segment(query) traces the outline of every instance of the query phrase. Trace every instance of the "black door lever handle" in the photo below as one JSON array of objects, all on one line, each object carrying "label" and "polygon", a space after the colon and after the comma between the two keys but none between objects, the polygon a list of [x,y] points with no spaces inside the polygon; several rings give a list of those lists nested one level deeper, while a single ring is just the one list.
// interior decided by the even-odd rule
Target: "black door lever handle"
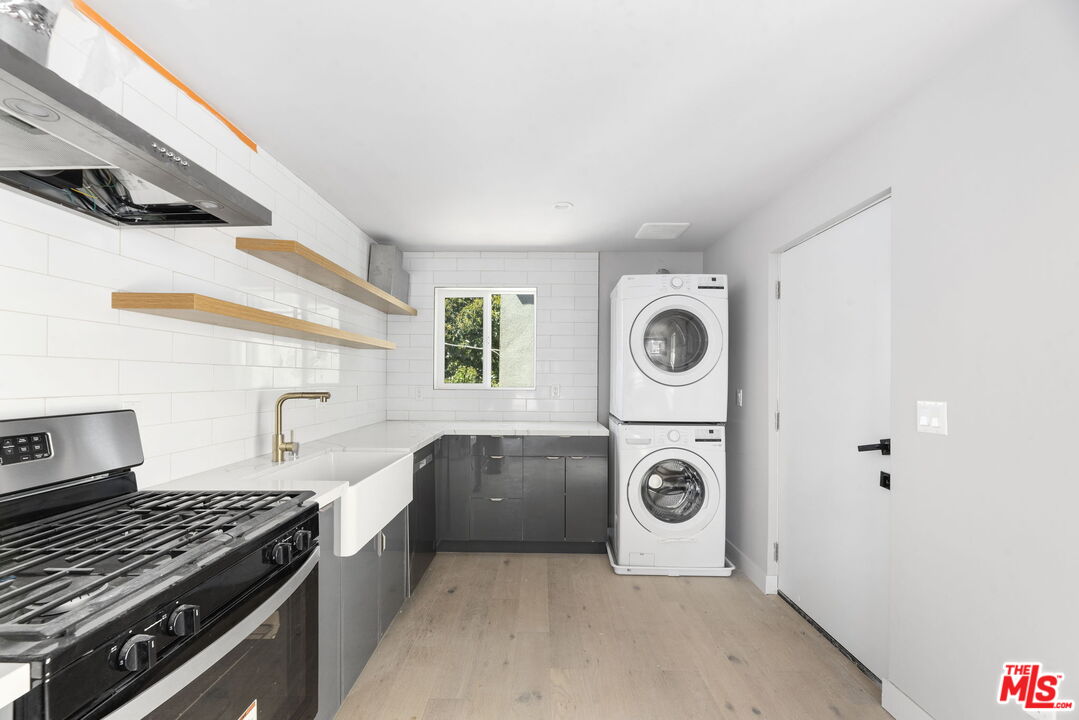
[{"label": "black door lever handle", "polygon": [[865,452],[880,451],[882,455],[891,455],[891,440],[889,438],[879,440],[879,443],[866,445],[858,445],[858,452]]}]

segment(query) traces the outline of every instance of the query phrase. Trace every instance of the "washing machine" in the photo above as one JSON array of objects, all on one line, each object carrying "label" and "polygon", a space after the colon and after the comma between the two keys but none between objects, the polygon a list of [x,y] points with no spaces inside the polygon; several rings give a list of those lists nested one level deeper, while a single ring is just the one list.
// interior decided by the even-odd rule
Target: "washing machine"
[{"label": "washing machine", "polygon": [[721,425],[626,424],[612,417],[610,421],[611,503],[611,525],[608,552],[612,567],[618,574],[728,576],[735,568],[725,560],[726,482],[725,471],[725,432]]},{"label": "washing machine", "polygon": [[624,275],[611,293],[611,344],[610,413],[624,422],[685,422],[708,423],[726,421],[728,376],[728,308],[727,279],[725,275],[656,275]]}]

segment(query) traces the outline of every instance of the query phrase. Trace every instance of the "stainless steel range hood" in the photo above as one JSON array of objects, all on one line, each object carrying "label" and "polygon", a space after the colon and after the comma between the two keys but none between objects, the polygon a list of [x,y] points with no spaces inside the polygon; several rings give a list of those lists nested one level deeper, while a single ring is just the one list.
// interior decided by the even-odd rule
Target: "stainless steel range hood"
[{"label": "stainless steel range hood", "polygon": [[124,226],[171,226],[224,225],[261,226],[270,224],[272,212],[184,156],[181,149],[167,145],[7,42],[0,41],[0,183],[110,224]]}]

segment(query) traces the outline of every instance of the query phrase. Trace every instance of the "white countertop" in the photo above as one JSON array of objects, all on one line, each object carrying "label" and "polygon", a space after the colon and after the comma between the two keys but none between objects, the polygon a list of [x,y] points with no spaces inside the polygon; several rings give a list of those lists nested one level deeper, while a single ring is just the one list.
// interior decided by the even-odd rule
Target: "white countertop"
[{"label": "white countertop", "polygon": [[345,450],[386,449],[402,449],[415,452],[430,443],[446,435],[494,435],[513,436],[526,435],[571,436],[605,436],[609,434],[607,428],[597,422],[481,422],[451,421],[386,421],[342,433],[317,442],[333,445]]},{"label": "white countertop", "polygon": [[[302,444],[300,458],[279,464],[272,463],[268,454],[158,485],[147,489],[170,490],[251,490],[314,491],[320,506],[328,506],[340,497],[349,484],[341,480],[324,479],[327,475],[311,460],[325,454],[336,452],[370,452],[385,453],[381,458],[371,457],[370,474],[446,435],[508,435],[608,436],[608,429],[597,422],[481,422],[439,421],[385,421]],[[293,472],[309,465],[313,473]]]}]

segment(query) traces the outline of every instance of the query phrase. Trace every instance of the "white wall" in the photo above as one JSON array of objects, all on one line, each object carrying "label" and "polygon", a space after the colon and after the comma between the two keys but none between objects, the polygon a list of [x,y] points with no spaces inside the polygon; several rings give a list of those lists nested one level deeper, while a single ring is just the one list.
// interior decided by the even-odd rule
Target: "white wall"
[{"label": "white wall", "polygon": [[[1079,6],[1069,0],[1034,0],[944,69],[927,86],[748,219],[706,253],[705,268],[731,274],[732,388],[745,387],[746,406],[729,408],[729,529],[733,543],[764,566],[768,536],[769,352],[770,261],[775,250],[832,217],[889,187],[893,188],[893,517],[890,681],[937,720],[1022,718],[1021,710],[994,702],[1002,663],[1023,658],[1045,662],[1048,670],[1065,673],[1064,698],[1079,698],[1079,616],[1074,609],[1079,590],[1079,526],[1074,517],[1079,495],[1073,453],[1079,397],[1079,337],[1074,316],[1079,305],[1079,224],[1079,96],[1073,91],[1079,68]],[[949,437],[915,433],[916,399],[949,401]]]},{"label": "white wall", "polygon": [[598,395],[597,420],[606,426],[609,418],[610,371],[610,294],[620,277],[633,274],[653,274],[662,268],[674,273],[703,273],[703,252],[683,251],[661,252],[602,252],[599,256],[599,294]]},{"label": "white wall", "polygon": [[[388,374],[388,418],[403,420],[491,420],[590,421],[596,418],[597,386],[597,315],[598,254],[592,253],[506,252],[406,252],[404,265],[411,275],[410,302],[419,311],[416,317],[394,316],[389,320],[389,338],[398,344]],[[537,329],[536,388],[532,390],[434,390],[434,289],[438,287],[536,287]],[[552,397],[552,385],[559,386],[559,398]]]},{"label": "white wall", "polygon": [[273,211],[273,228],[118,230],[5,189],[0,189],[0,418],[126,408],[137,410],[147,462],[138,474],[144,486],[269,451],[273,399],[283,391],[304,387],[329,389],[334,397],[328,405],[295,404],[286,411],[288,424],[302,441],[385,419],[385,352],[352,350],[112,310],[110,296],[115,290],[195,292],[384,338],[387,324],[382,314],[235,250],[234,237],[244,234],[298,239],[362,276],[366,273],[369,238],[265,152],[249,150],[219,121],[76,12],[65,9],[54,39],[49,66],[211,171],[217,172]]}]

